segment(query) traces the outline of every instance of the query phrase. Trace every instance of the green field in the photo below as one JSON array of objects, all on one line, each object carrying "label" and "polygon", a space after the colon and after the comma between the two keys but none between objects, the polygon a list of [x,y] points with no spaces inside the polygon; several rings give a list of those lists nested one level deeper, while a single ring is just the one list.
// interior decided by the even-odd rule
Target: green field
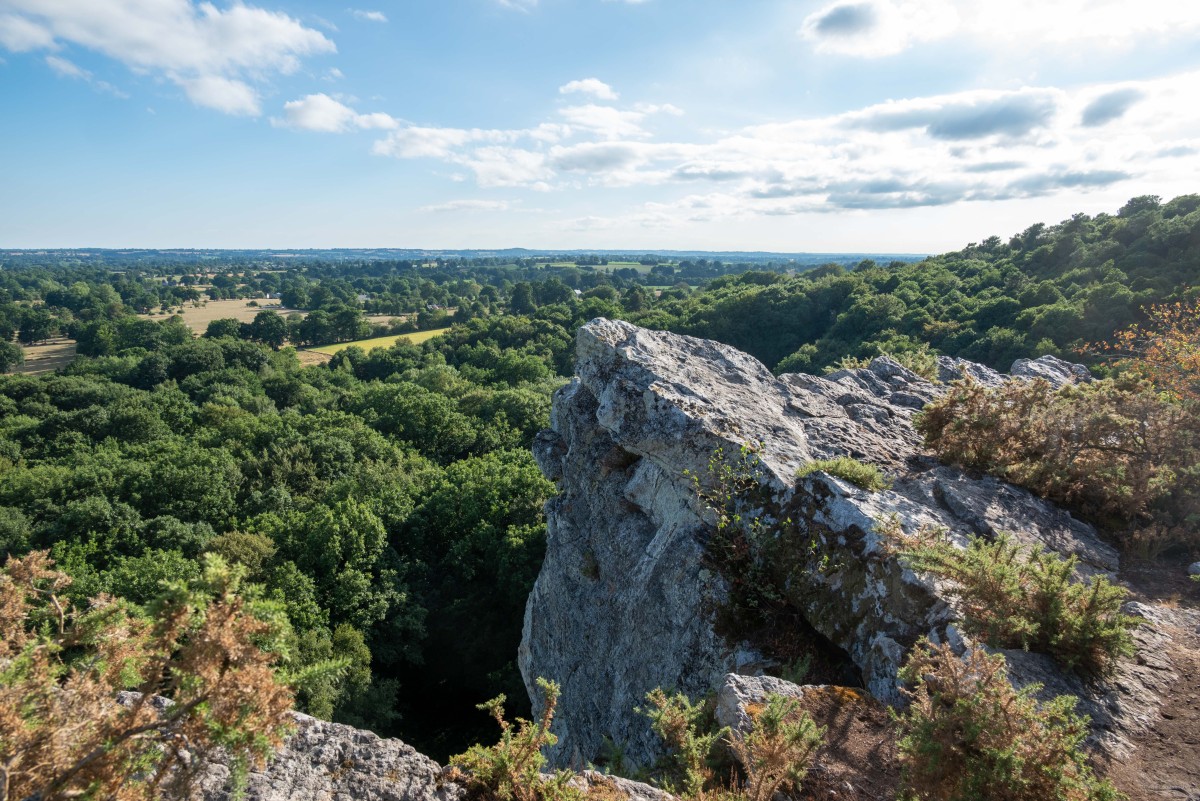
[{"label": "green field", "polygon": [[403,339],[414,344],[419,344],[442,334],[450,329],[446,328],[415,332],[342,343],[307,349],[310,351],[332,355],[348,347],[357,346],[368,352],[372,349],[380,347],[386,348]]}]

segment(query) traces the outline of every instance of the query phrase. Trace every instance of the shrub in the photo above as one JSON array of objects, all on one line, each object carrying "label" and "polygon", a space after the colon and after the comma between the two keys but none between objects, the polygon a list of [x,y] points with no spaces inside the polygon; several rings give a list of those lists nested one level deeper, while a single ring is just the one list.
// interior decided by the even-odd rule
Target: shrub
[{"label": "shrub", "polygon": [[1016,691],[1006,677],[1006,660],[1000,655],[987,655],[977,649],[961,660],[947,645],[933,646],[924,640],[919,643],[900,672],[910,704],[905,713],[894,715],[901,735],[898,745],[903,780],[910,798],[935,801],[1113,801],[1123,797],[1106,781],[1095,779],[1080,747],[1087,733],[1087,719],[1074,713],[1075,698],[1063,695],[1039,706],[1033,695],[1041,688],[1033,684]]},{"label": "shrub", "polygon": [[917,570],[929,572],[951,581],[948,592],[960,602],[966,630],[995,647],[1019,647],[1047,653],[1066,668],[1096,674],[1108,672],[1120,656],[1135,652],[1130,632],[1138,620],[1120,611],[1128,592],[1102,576],[1090,576],[1084,584],[1072,580],[1077,557],[1062,558],[1039,547],[1024,549],[1006,534],[992,542],[973,536],[965,550],[929,531],[925,537],[905,539],[894,520],[881,527],[886,538],[898,545],[902,558]]},{"label": "shrub", "polygon": [[1116,333],[1111,342],[1090,346],[1088,350],[1093,353],[1105,353],[1117,359],[1116,364],[1146,377],[1178,398],[1200,401],[1200,297],[1189,301],[1154,305],[1143,309],[1148,320],[1143,324],[1136,324]]},{"label": "shrub", "polygon": [[518,718],[515,727],[505,719],[503,707],[505,696],[501,695],[477,707],[491,714],[501,729],[501,740],[492,747],[473,745],[464,753],[451,758],[452,777],[465,782],[470,791],[485,798],[501,801],[583,801],[585,794],[570,783],[574,776],[570,771],[559,771],[551,775],[544,775],[541,770],[547,762],[542,749],[552,747],[558,739],[550,730],[560,691],[558,684],[539,677],[536,682],[543,694],[543,713],[536,723]]},{"label": "shrub", "polygon": [[778,792],[798,792],[825,733],[825,728],[817,726],[806,712],[799,710],[799,701],[776,694],[769,694],[764,708],[752,711],[753,728],[743,736],[729,735],[729,746],[746,773],[746,780],[740,795],[749,801],[771,801]]},{"label": "shrub", "polygon": [[[659,687],[647,694],[648,708],[638,710],[650,718],[653,729],[670,748],[670,776],[661,783],[669,792],[691,799],[712,797],[726,801],[769,801],[780,791],[798,791],[825,733],[799,705],[798,701],[771,693],[764,704],[751,706],[752,729],[742,735],[727,728],[717,729],[711,720],[711,709],[703,702],[692,703],[683,693],[668,695]],[[713,750],[723,742],[744,771],[744,779],[740,781],[732,771],[729,786],[721,786],[716,780],[715,766],[721,758]]]},{"label": "shrub", "polygon": [[841,456],[830,459],[811,461],[801,466],[796,474],[799,479],[816,472],[824,472],[843,479],[863,489],[870,491],[881,491],[889,488],[891,484],[878,467],[846,456]]},{"label": "shrub", "polygon": [[668,746],[670,759],[669,776],[661,781],[663,788],[673,794],[698,799],[713,782],[712,752],[716,744],[728,733],[727,729],[713,730],[713,726],[704,726],[702,720],[711,714],[702,701],[693,703],[682,693],[668,694],[659,687],[647,693],[646,700],[650,706],[636,710],[650,719],[652,729]]},{"label": "shrub", "polygon": [[[259,601],[240,585],[241,573],[212,556],[205,561],[203,576],[193,582],[168,584],[143,617],[125,604],[101,596],[84,612],[75,612],[59,598],[71,579],[54,569],[45,552],[34,552],[21,559],[10,558],[0,574],[0,787],[0,797],[55,801],[81,797],[128,800],[187,796],[192,775],[184,766],[201,764],[221,750],[232,760],[235,779],[279,744],[290,720],[291,694],[273,671],[288,629],[280,608]],[[140,693],[127,705],[116,703],[119,690],[136,689]],[[154,701],[163,696],[171,702],[164,709]]]},{"label": "shrub", "polygon": [[1197,525],[1200,508],[1200,409],[1195,405],[1175,403],[1159,395],[1150,383],[1129,376],[1054,389],[1046,381],[1013,381],[992,390],[970,380],[955,383],[944,397],[926,406],[915,422],[918,430],[942,461],[982,470],[1074,508],[1097,521],[1130,530],[1154,524],[1167,527],[1174,542],[1192,548],[1200,546]]}]

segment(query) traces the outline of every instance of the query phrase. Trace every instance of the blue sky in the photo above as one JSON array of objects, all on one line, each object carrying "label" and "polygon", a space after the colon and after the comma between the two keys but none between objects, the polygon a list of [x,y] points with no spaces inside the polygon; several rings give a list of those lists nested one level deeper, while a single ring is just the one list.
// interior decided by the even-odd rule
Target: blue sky
[{"label": "blue sky", "polygon": [[352,6],[308,0],[0,0],[0,247],[494,247],[936,252],[1081,212],[1113,211],[1133,195],[1200,192],[1200,4],[1175,0],[836,0],[352,0]]}]

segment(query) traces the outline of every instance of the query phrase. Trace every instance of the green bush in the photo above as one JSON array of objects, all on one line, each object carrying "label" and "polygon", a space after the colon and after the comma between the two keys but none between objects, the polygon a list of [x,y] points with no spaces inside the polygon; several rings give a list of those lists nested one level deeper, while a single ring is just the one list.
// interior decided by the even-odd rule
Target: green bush
[{"label": "green bush", "polygon": [[1077,557],[1062,558],[1039,547],[1024,549],[1006,534],[991,542],[975,536],[964,550],[934,532],[906,539],[893,519],[880,528],[883,534],[898,547],[901,557],[914,568],[950,580],[949,593],[960,601],[966,630],[995,647],[1019,647],[1047,653],[1066,668],[1094,674],[1106,673],[1120,656],[1135,652],[1130,632],[1138,620],[1120,612],[1128,592],[1102,576],[1091,576],[1083,584],[1072,579]]},{"label": "green bush", "polygon": [[863,489],[870,491],[881,491],[889,488],[891,484],[878,467],[844,456],[840,456],[831,459],[817,460],[804,464],[796,472],[797,478],[803,478],[815,472],[824,472],[847,481]]},{"label": "green bush", "polygon": [[505,696],[501,695],[479,706],[496,720],[501,730],[501,740],[493,746],[472,745],[465,753],[451,757],[452,776],[465,783],[470,791],[478,796],[497,801],[583,801],[585,793],[570,784],[575,775],[568,771],[559,771],[546,776],[541,772],[547,761],[542,750],[551,747],[558,741],[550,731],[560,690],[558,684],[539,677],[536,683],[543,693],[543,713],[536,723],[518,718],[516,728],[505,719],[503,707]]},{"label": "green bush", "polygon": [[703,701],[692,703],[684,693],[668,694],[660,688],[655,688],[645,696],[649,706],[635,710],[650,718],[652,730],[660,736],[669,749],[670,759],[666,775],[659,782],[667,792],[687,798],[699,798],[714,781],[713,752],[716,745],[728,733],[728,729],[713,730],[713,725],[704,725],[704,718],[711,717],[711,711]]},{"label": "green bush", "polygon": [[1006,660],[1000,655],[987,655],[977,649],[961,660],[946,644],[935,647],[924,641],[919,643],[900,672],[910,704],[904,713],[894,715],[901,736],[898,745],[906,798],[925,801],[1114,801],[1123,798],[1107,781],[1097,779],[1088,766],[1081,746],[1087,733],[1087,719],[1074,713],[1075,697],[1060,696],[1039,706],[1033,695],[1041,688],[1035,684],[1016,691],[1006,677]]},{"label": "green bush", "polygon": [[[806,712],[799,709],[799,701],[773,693],[768,695],[764,704],[752,704],[748,711],[753,723],[751,730],[743,734],[733,732],[727,727],[717,729],[711,718],[711,705],[701,702],[692,703],[682,692],[669,695],[659,687],[647,694],[648,708],[637,710],[650,718],[653,729],[670,749],[668,775],[659,781],[667,791],[688,799],[715,799],[719,801],[770,801],[779,792],[798,792],[825,734],[825,729],[817,726]],[[743,770],[741,778],[731,769],[729,784],[718,782],[716,768],[722,761],[718,748],[722,743]]]},{"label": "green bush", "polygon": [[746,773],[746,781],[737,794],[748,801],[771,801],[778,792],[798,792],[825,734],[825,728],[817,726],[806,712],[799,709],[799,701],[772,693],[767,696],[766,703],[762,708],[750,710],[754,728],[743,736],[730,735],[729,746]]}]

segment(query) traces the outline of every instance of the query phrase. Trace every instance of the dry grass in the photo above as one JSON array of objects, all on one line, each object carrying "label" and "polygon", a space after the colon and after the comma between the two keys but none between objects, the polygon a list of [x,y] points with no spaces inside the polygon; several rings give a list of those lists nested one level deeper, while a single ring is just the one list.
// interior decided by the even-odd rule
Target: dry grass
[{"label": "dry grass", "polygon": [[68,365],[76,356],[76,343],[73,339],[63,338],[55,338],[39,344],[30,346],[24,346],[25,363],[14,370],[18,374],[35,375],[52,372]]},{"label": "dry grass", "polygon": [[[197,305],[189,302],[184,304],[181,316],[187,326],[200,336],[204,334],[210,322],[219,319],[233,318],[245,323],[251,322],[257,313],[264,310],[278,312],[286,315],[306,313],[283,308],[277,301],[257,301],[261,305],[253,306],[247,305],[250,301],[243,299],[230,299],[228,300],[210,300]],[[139,316],[160,321],[164,320],[171,316],[159,313]]]}]

